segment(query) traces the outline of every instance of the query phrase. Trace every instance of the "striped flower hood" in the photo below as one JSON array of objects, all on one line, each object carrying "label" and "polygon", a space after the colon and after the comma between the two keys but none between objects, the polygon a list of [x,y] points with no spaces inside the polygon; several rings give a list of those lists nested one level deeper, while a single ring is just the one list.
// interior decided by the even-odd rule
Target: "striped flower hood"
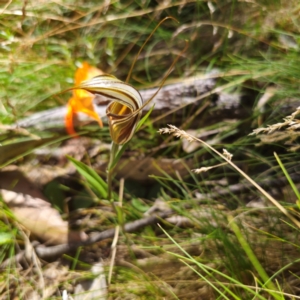
[{"label": "striped flower hood", "polygon": [[83,82],[73,89],[81,89],[91,93],[101,95],[111,100],[111,101],[106,110],[111,137],[115,144],[123,144],[127,142],[131,139],[142,113],[143,104],[143,100],[139,92],[129,84],[124,82],[109,74],[103,74],[105,75],[100,75]]}]

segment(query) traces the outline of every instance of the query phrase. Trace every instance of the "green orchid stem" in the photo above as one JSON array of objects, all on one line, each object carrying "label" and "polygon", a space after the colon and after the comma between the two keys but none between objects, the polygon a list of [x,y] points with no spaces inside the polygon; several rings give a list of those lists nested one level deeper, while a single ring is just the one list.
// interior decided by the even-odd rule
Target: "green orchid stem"
[{"label": "green orchid stem", "polygon": [[107,175],[108,193],[108,200],[111,202],[113,202],[112,195],[112,176],[114,167],[114,163],[117,153],[118,153],[119,145],[113,142],[112,141],[111,149],[110,158],[107,170]]}]

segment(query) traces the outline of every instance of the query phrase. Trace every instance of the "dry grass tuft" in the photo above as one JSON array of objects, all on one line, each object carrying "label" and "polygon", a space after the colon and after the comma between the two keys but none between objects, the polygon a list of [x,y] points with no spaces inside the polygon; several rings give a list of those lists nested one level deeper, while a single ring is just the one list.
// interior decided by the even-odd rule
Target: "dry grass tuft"
[{"label": "dry grass tuft", "polygon": [[285,144],[290,145],[290,151],[297,151],[300,147],[300,145],[293,145],[296,139],[299,137],[300,133],[299,131],[297,131],[300,127],[300,121],[297,117],[300,113],[300,107],[298,107],[292,114],[288,116],[283,119],[285,121],[269,125],[266,127],[258,128],[253,130],[253,132],[249,135],[258,135],[262,143],[265,144],[275,143],[285,141]]}]

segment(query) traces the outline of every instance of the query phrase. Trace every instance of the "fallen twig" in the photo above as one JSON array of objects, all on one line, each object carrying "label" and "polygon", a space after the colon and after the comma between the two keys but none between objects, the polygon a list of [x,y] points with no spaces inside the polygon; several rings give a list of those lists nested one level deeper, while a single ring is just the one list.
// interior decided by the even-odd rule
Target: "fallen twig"
[{"label": "fallen twig", "polygon": [[[90,245],[95,243],[109,238],[113,238],[115,233],[115,228],[111,228],[102,232],[91,234],[87,240],[75,243],[69,243],[46,247],[42,245],[37,246],[35,249],[36,252],[39,257],[44,259],[53,258],[61,255],[69,251],[75,250],[77,248],[81,246],[85,246]],[[170,210],[166,210],[155,215],[147,217],[128,223],[124,225],[124,232],[134,232],[146,226],[151,225],[157,223],[162,219],[164,219],[169,216],[173,212]]]}]

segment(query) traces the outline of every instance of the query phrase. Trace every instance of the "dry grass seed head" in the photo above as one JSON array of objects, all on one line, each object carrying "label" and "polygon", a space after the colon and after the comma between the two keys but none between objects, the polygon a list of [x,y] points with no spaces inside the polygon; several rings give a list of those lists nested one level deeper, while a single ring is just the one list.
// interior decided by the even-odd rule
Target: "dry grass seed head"
[{"label": "dry grass seed head", "polygon": [[168,124],[169,128],[162,128],[157,131],[161,134],[171,134],[176,137],[179,138],[188,140],[190,142],[197,141],[197,139],[193,136],[189,134],[183,130],[178,129],[176,126]]},{"label": "dry grass seed head", "polygon": [[300,126],[300,120],[296,119],[296,117],[299,113],[300,115],[300,107],[298,107],[295,112],[294,112],[290,115],[284,118],[284,122],[278,123],[272,125],[268,125],[267,127],[258,128],[254,130],[253,131],[250,135],[255,135],[263,133],[271,134],[272,133],[275,131],[282,129],[284,127],[286,127],[286,130],[297,130]]},{"label": "dry grass seed head", "polygon": [[[159,133],[162,134],[171,134],[179,138],[188,140],[190,142],[197,141],[200,143],[202,143],[203,142],[199,139],[189,134],[183,130],[178,129],[176,126],[168,124],[169,128],[165,128],[159,129]],[[193,169],[192,171],[197,174],[204,172],[208,172],[207,171],[217,167],[223,166],[227,164],[227,162],[226,162],[224,163],[223,163],[208,167],[202,167],[197,169]],[[233,155],[230,153],[225,149],[223,149],[223,155],[227,160],[231,161]]]}]

